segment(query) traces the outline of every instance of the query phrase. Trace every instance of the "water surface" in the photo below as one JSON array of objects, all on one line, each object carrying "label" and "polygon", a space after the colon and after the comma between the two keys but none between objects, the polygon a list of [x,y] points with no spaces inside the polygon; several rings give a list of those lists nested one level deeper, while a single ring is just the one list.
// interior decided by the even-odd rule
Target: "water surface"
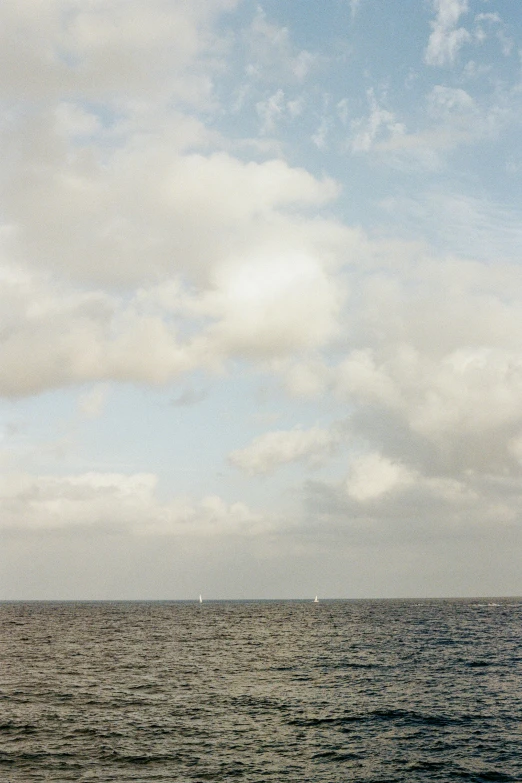
[{"label": "water surface", "polygon": [[243,780],[249,783],[340,783],[392,783],[396,781],[522,781],[522,602],[516,598],[436,601],[228,602],[6,603],[0,604],[0,780],[15,783],[42,781],[194,782]]}]

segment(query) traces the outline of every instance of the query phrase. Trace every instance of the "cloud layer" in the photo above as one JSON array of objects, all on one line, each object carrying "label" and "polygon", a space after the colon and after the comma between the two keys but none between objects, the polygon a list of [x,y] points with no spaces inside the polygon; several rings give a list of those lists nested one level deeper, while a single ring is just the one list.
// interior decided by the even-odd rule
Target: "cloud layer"
[{"label": "cloud layer", "polygon": [[[519,190],[520,74],[516,17],[480,0],[436,0],[426,5],[411,2],[411,32],[389,4],[367,30],[373,3],[352,0],[336,22],[315,25],[295,14],[236,0],[108,0],[104,3],[51,0],[37,7],[29,0],[5,0],[0,11],[0,204],[0,400],[2,418],[0,520],[8,540],[38,536],[96,536],[248,539],[261,559],[320,551],[322,568],[337,552],[369,547],[384,565],[386,547],[425,546],[454,548],[456,536],[484,553],[495,534],[517,537],[522,459],[522,300]],[[149,427],[165,394],[164,418],[177,423],[175,437]],[[58,458],[41,444],[69,438],[75,446]],[[135,411],[124,408],[128,388],[141,390]],[[189,423],[199,412],[205,436],[197,442]],[[131,432],[137,445],[127,462]],[[168,455],[158,470],[155,452]],[[381,45],[395,29],[394,46]]]},{"label": "cloud layer", "polygon": [[167,503],[160,502],[156,495],[157,477],[152,474],[129,474],[89,473],[69,476],[33,476],[25,474],[5,474],[0,485],[0,507],[3,530],[49,531],[54,530],[95,529],[123,534],[131,533],[137,535],[212,536],[232,533],[246,535],[266,529],[268,523],[241,503],[228,504],[218,496],[208,496],[195,502],[187,498],[173,500]]}]

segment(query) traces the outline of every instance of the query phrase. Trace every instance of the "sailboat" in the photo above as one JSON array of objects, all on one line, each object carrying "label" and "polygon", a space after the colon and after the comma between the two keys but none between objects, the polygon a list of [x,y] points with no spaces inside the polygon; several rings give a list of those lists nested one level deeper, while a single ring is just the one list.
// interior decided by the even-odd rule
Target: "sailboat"
[{"label": "sailboat", "polygon": [[201,605],[203,601],[202,600],[202,596],[200,593],[199,598],[199,602]]},{"label": "sailboat", "polygon": [[312,602],[316,603],[320,602],[318,601],[318,597],[316,594],[314,601]]}]

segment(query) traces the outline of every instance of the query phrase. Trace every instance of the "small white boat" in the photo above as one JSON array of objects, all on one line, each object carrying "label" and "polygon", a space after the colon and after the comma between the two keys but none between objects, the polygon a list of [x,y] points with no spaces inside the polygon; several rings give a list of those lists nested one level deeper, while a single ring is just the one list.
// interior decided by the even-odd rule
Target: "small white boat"
[{"label": "small white boat", "polygon": [[319,601],[318,602],[318,597],[316,594],[314,601],[314,603],[318,603]]},{"label": "small white boat", "polygon": [[202,596],[200,593],[199,598],[199,602],[200,604],[204,601],[202,601]]}]

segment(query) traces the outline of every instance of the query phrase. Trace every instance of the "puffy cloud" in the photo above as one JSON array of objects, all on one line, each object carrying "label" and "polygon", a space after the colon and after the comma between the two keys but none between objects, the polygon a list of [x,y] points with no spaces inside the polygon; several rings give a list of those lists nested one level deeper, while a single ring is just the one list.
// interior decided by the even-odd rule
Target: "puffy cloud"
[{"label": "puffy cloud", "polygon": [[312,256],[287,253],[268,248],[265,255],[236,259],[215,269],[213,283],[200,292],[186,288],[174,281],[139,288],[129,295],[108,294],[102,290],[81,291],[68,284],[13,267],[4,267],[0,290],[0,302],[2,306],[0,346],[0,394],[9,397],[19,397],[62,386],[109,380],[155,384],[162,384],[198,368],[213,371],[231,358],[240,356],[262,361],[309,351],[325,345],[336,333],[342,298],[340,286],[335,284],[322,264]]},{"label": "puffy cloud", "polygon": [[158,312],[144,312],[139,303],[139,295],[131,302],[99,292],[82,292],[27,274],[8,270],[3,279],[0,294],[2,305],[2,337],[0,341],[0,394],[10,397],[18,397],[76,383],[110,380],[162,383],[198,364],[197,351],[178,341],[175,328]]},{"label": "puffy cloud", "polygon": [[[73,0],[51,0],[37,5],[31,0],[7,0],[2,4],[0,94],[11,99],[55,97],[61,93],[111,97],[123,93],[147,98],[177,94],[185,100],[198,99],[208,93],[208,75],[205,69],[198,69],[198,61],[212,41],[209,25],[217,13],[231,9],[237,4],[236,0],[214,0],[187,3],[155,0],[145,3],[135,0],[123,3],[118,0],[109,0],[103,3],[78,3]],[[186,72],[189,65],[193,74]]]},{"label": "puffy cloud", "polygon": [[332,455],[339,443],[339,434],[334,430],[327,430],[317,427],[306,430],[298,429],[287,431],[280,430],[266,433],[256,438],[249,446],[231,453],[228,458],[232,464],[250,475],[266,474],[270,473],[280,466],[286,464],[299,461],[304,461],[313,465],[319,464],[326,458]]},{"label": "puffy cloud", "polygon": [[[230,143],[187,112],[186,103],[198,103],[202,94],[194,80],[209,84],[227,44],[217,38],[213,24],[217,15],[235,7],[235,0],[187,3],[161,1],[78,5],[70,0],[52,0],[35,15],[32,1],[8,2],[2,6],[3,65],[0,90],[11,102],[0,129],[5,154],[0,165],[3,226],[0,235],[2,253],[0,359],[0,395],[17,397],[72,384],[114,380],[162,384],[196,368],[216,369],[231,356],[244,356],[262,360],[322,346],[335,335],[342,298],[341,287],[331,278],[332,258],[337,258],[348,233],[337,221],[308,216],[339,195],[338,184],[276,159],[244,162],[232,153]],[[258,13],[256,35],[289,56],[297,79],[310,58],[294,52],[286,34],[276,32]]]},{"label": "puffy cloud", "polygon": [[[518,480],[487,476],[470,472],[459,479],[445,475],[425,475],[374,451],[353,459],[350,472],[344,480],[337,482],[312,481],[307,484],[303,498],[308,523],[320,535],[321,531],[340,540],[348,540],[354,547],[369,546],[384,550],[392,544],[415,548],[420,543],[425,551],[435,551],[434,542],[438,541],[449,551],[452,543],[460,542],[467,547],[473,542],[500,539],[511,536],[518,538],[520,531],[519,507],[522,494],[522,483]],[[438,553],[440,567],[444,570],[444,554]]]},{"label": "puffy cloud", "polygon": [[441,66],[453,64],[462,45],[471,39],[470,33],[463,27],[457,28],[460,17],[468,11],[468,0],[433,0],[433,5],[436,11],[436,17],[432,25],[432,31],[425,54],[425,60],[427,64]]},{"label": "puffy cloud", "polygon": [[383,274],[369,275],[361,286],[358,311],[352,312],[349,324],[353,327],[352,347],[333,373],[333,386],[338,396],[356,407],[351,418],[358,434],[378,449],[386,442],[387,455],[400,456],[420,470],[454,472],[458,476],[467,470],[518,472],[510,446],[511,437],[522,429],[522,365],[515,336],[522,330],[520,303],[522,292],[515,268],[472,264],[454,259],[436,266],[425,258],[389,281]]},{"label": "puffy cloud", "polygon": [[413,474],[401,464],[393,462],[377,453],[371,453],[352,460],[351,473],[346,482],[346,490],[349,496],[360,503],[369,499],[373,499],[400,487],[410,484],[414,478]]},{"label": "puffy cloud", "polygon": [[278,356],[325,344],[336,333],[338,316],[342,300],[340,290],[319,261],[311,256],[291,253],[279,253],[275,250],[262,255],[240,260],[223,266],[216,275],[216,290],[208,295],[204,301],[208,313],[221,316],[210,332],[211,339],[226,352],[254,357]]},{"label": "puffy cloud", "polygon": [[21,263],[47,267],[78,281],[130,286],[142,280],[180,274],[203,283],[214,265],[272,235],[292,234],[300,236],[300,222],[285,210],[302,210],[327,203],[338,194],[338,186],[330,179],[318,180],[302,169],[293,168],[280,160],[244,163],[227,152],[216,151],[209,154],[182,152],[186,134],[195,144],[206,135],[199,124],[173,118],[164,126],[160,121],[145,137],[139,129],[130,129],[116,145],[104,141],[103,134],[85,145],[63,137],[50,115],[21,117],[8,132],[5,142],[17,162],[4,161],[5,177],[3,186],[4,218],[11,226],[8,245],[10,256]]},{"label": "puffy cloud", "polygon": [[232,532],[250,534],[266,528],[269,523],[242,503],[229,504],[217,496],[208,496],[199,501],[181,498],[162,503],[156,496],[157,477],[152,474],[87,473],[78,475],[54,476],[37,476],[26,474],[6,474],[0,478],[0,509],[1,527],[5,530],[68,530],[88,527],[141,535],[182,535],[189,536],[220,534]]},{"label": "puffy cloud", "polygon": [[[203,90],[207,99],[226,44],[211,32],[216,15],[234,8],[236,0],[185,3],[161,0],[80,4],[67,0],[51,0],[34,13],[34,2],[6,2],[2,7],[0,92],[9,103],[0,130],[4,154],[0,165],[2,216],[10,236],[5,235],[8,257],[23,265],[48,269],[86,285],[132,286],[146,280],[183,275],[198,285],[208,284],[210,271],[232,253],[235,257],[269,236],[302,235],[302,223],[295,212],[326,203],[338,194],[338,187],[331,179],[318,179],[279,160],[242,162],[230,152],[232,144],[187,111],[187,103],[197,103]],[[295,100],[287,105],[290,113],[298,110]],[[218,111],[211,99],[204,108]]]}]

